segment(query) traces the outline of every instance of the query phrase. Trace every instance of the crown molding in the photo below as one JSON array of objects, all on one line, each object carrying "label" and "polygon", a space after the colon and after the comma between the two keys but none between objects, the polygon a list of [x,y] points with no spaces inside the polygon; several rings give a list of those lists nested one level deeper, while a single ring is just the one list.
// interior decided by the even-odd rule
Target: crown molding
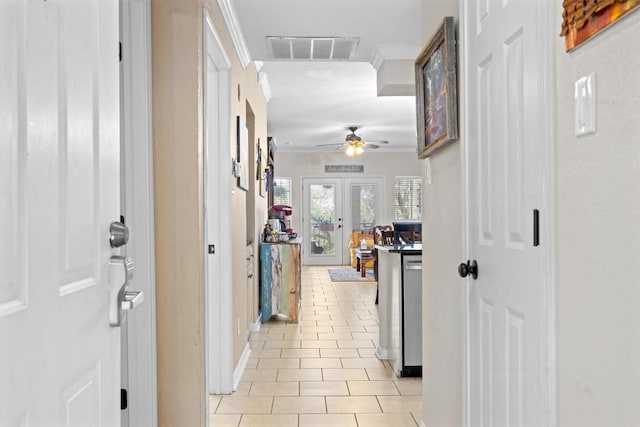
[{"label": "crown molding", "polygon": [[243,68],[246,69],[251,61],[251,56],[247,47],[241,28],[231,0],[218,0],[218,3],[221,9],[224,19],[229,31],[235,48]]},{"label": "crown molding", "polygon": [[408,59],[415,60],[420,51],[420,46],[396,45],[381,45],[376,48],[376,50],[370,62],[375,69],[378,70],[386,60],[406,60]]},{"label": "crown molding", "polygon": [[267,103],[269,102],[272,96],[272,95],[267,75],[266,73],[262,71],[258,71],[258,81],[263,91],[264,96]]}]

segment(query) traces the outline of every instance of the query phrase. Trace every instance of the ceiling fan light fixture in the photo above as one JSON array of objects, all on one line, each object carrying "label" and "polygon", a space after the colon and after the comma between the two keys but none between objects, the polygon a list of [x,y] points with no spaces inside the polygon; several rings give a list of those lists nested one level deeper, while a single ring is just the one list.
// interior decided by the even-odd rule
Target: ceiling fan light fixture
[{"label": "ceiling fan light fixture", "polygon": [[350,156],[354,156],[356,153],[356,149],[353,145],[349,145],[346,150],[346,154]]},{"label": "ceiling fan light fixture", "polygon": [[355,148],[355,154],[358,155],[362,154],[364,151],[363,147],[359,145]]}]

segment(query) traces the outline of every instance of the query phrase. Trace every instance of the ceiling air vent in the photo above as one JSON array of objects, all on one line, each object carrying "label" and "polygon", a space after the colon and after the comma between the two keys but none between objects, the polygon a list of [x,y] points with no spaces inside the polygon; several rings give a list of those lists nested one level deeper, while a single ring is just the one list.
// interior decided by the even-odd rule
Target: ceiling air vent
[{"label": "ceiling air vent", "polygon": [[271,36],[266,37],[269,50],[270,59],[289,60],[320,60],[324,61],[337,60],[348,60],[352,58],[358,45],[359,38],[335,37],[286,37]]}]

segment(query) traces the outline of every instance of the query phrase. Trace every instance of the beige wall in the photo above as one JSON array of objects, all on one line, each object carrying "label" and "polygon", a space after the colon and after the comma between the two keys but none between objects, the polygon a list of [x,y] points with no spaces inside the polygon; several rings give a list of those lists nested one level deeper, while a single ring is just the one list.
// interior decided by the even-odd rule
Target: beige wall
[{"label": "beige wall", "polygon": [[[640,425],[640,299],[640,167],[640,59],[639,51],[640,27],[639,10],[570,53],[566,53],[563,38],[557,39],[557,279],[557,345],[558,425],[563,427],[614,426],[636,426]],[[573,128],[573,86],[575,80],[592,72],[596,73],[597,99],[597,133],[576,138]],[[560,28],[561,9],[558,4],[556,28]]]},{"label": "beige wall", "polygon": [[[462,339],[463,335],[462,312],[464,297],[464,282],[456,274],[456,266],[463,256],[461,173],[461,151],[464,135],[458,140],[434,152],[430,158],[432,184],[424,187],[423,197],[425,208],[423,215],[423,399],[424,410],[423,421],[427,427],[460,426],[462,422]],[[422,37],[424,46],[446,16],[458,16],[458,0],[422,0]]]},{"label": "beige wall", "polygon": [[[213,0],[152,0],[152,42],[154,164],[157,301],[158,397],[159,426],[204,425],[206,408],[204,345],[205,333],[204,324],[203,229],[202,84],[202,8],[206,4],[232,64],[232,137],[230,143],[235,154],[235,115],[244,116],[247,101],[256,115],[255,134],[266,142],[266,104],[253,66],[242,70],[217,3]],[[232,200],[233,215],[232,242],[228,242],[233,255],[233,318],[244,318],[247,310],[257,312],[257,307],[248,307],[245,255],[247,235],[246,226],[246,192],[237,189],[234,184]],[[241,331],[234,339],[234,354],[236,363],[246,343],[248,332],[242,324]],[[256,212],[266,209],[265,202],[259,200],[256,204]],[[240,99],[234,97],[239,86]]]}]

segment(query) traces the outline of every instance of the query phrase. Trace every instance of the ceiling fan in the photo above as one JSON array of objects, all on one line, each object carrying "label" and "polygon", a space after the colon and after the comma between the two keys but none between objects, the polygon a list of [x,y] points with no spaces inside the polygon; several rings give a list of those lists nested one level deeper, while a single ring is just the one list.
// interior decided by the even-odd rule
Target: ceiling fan
[{"label": "ceiling fan", "polygon": [[345,141],[341,143],[319,144],[318,147],[329,146],[337,146],[336,151],[346,147],[345,153],[350,156],[362,154],[366,149],[376,149],[381,146],[377,144],[387,144],[390,142],[383,140],[373,140],[365,141],[355,133],[358,128],[357,126],[351,126],[344,128],[351,132],[345,136]]}]

